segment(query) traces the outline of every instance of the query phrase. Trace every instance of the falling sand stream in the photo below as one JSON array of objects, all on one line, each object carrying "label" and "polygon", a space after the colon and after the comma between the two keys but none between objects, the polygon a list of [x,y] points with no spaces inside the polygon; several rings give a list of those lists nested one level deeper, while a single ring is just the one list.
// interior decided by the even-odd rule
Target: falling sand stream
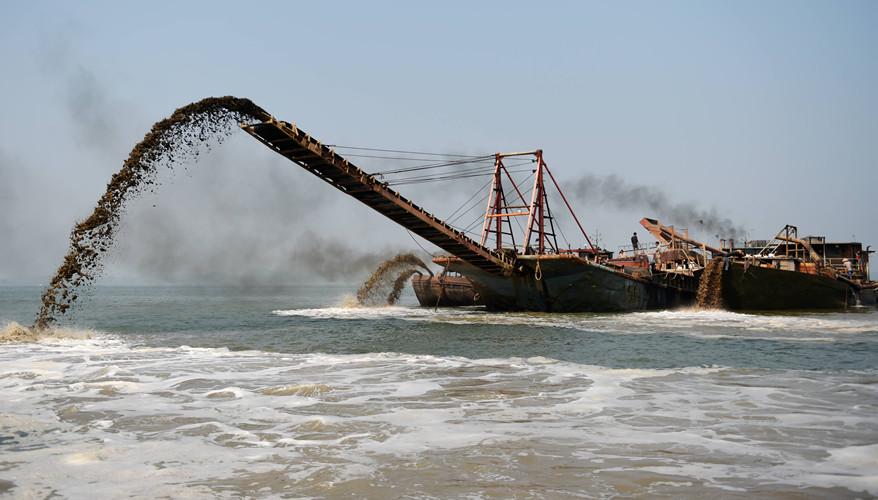
[{"label": "falling sand stream", "polygon": [[[75,225],[71,232],[68,252],[41,297],[41,307],[34,324],[34,332],[47,330],[74,305],[82,289],[92,284],[102,270],[102,256],[111,248],[127,201],[156,185],[156,176],[160,166],[172,168],[179,164],[195,160],[203,150],[221,142],[243,123],[253,123],[271,118],[268,113],[248,99],[227,96],[206,98],[179,108],[168,117],[154,124],[142,141],[135,145],[119,171],[112,176],[104,193],[89,216]],[[357,293],[358,303],[370,305],[381,303],[393,304],[397,301],[407,280],[421,269],[430,272],[425,263],[411,253],[397,255],[381,264],[366,281]]]},{"label": "falling sand stream", "polygon": [[719,309],[723,307],[722,296],[722,279],[724,263],[723,258],[713,258],[704,269],[701,276],[697,293],[696,300],[697,307],[701,309]]},{"label": "falling sand stream", "polygon": [[163,165],[172,168],[178,164],[196,159],[202,150],[220,142],[242,123],[251,123],[267,119],[270,115],[248,99],[227,96],[206,98],[177,109],[168,117],[154,124],[142,141],[135,145],[119,171],[112,176],[105,192],[87,218],[75,225],[71,233],[69,250],[42,296],[42,304],[34,325],[36,330],[46,330],[68,311],[77,299],[80,289],[91,284],[100,273],[102,266],[101,257],[112,245],[127,201],[155,184],[157,171]]},{"label": "falling sand stream", "polygon": [[409,278],[423,269],[432,275],[432,273],[424,262],[412,253],[401,253],[383,262],[377,268],[364,283],[357,292],[357,302],[362,305],[394,305],[399,298],[402,290]]}]

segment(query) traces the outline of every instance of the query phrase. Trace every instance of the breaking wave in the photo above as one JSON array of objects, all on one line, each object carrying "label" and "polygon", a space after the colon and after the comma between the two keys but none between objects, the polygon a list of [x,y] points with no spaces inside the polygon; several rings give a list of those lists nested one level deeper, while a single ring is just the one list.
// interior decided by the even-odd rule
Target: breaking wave
[{"label": "breaking wave", "polygon": [[95,332],[88,330],[78,330],[70,328],[56,327],[52,327],[44,329],[40,329],[24,326],[16,322],[9,322],[0,329],[0,344],[11,343],[24,343],[68,339],[88,339],[92,337]]},{"label": "breaking wave", "polygon": [[[521,496],[566,491],[601,496],[720,496],[731,491],[766,491],[808,496],[836,496],[854,491],[878,494],[874,416],[878,405],[878,371],[830,373],[714,367],[670,369],[612,369],[536,357],[485,359],[387,353],[354,355],[288,354],[208,348],[134,348],[98,333],[94,339],[65,345],[49,343],[8,344],[0,352],[0,444],[14,495],[239,497],[244,496]],[[456,486],[448,486],[448,477],[462,478]]]},{"label": "breaking wave", "polygon": [[394,319],[460,324],[513,325],[575,329],[629,335],[665,333],[707,338],[743,337],[810,342],[864,339],[870,334],[878,334],[878,313],[846,314],[825,313],[788,316],[749,314],[717,310],[684,309],[684,310],[614,314],[500,313],[486,312],[478,308],[427,308],[394,306],[390,307],[335,307],[276,310],[272,313],[277,316],[335,319],[379,320]]}]

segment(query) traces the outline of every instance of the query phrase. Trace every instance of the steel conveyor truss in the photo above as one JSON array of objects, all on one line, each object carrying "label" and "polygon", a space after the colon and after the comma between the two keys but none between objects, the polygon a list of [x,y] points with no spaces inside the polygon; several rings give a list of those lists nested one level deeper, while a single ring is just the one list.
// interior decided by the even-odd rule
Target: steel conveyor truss
[{"label": "steel conveyor truss", "polygon": [[276,152],[299,165],[339,190],[351,196],[409,230],[455,256],[485,271],[498,274],[508,272],[513,268],[513,263],[506,260],[504,256],[485,247],[413,203],[371,175],[365,172],[292,124],[271,118],[264,122],[241,126],[245,131]]}]

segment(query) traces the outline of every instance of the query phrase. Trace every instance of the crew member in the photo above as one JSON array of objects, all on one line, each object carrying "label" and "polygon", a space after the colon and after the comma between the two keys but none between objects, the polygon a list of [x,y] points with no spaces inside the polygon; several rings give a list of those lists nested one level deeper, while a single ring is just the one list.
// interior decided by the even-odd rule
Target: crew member
[{"label": "crew member", "polygon": [[635,252],[638,250],[638,239],[637,234],[638,233],[634,232],[631,238],[632,247]]},{"label": "crew member", "polygon": [[844,266],[848,276],[848,279],[852,279],[853,267],[851,259],[847,258],[846,257],[843,261]]}]

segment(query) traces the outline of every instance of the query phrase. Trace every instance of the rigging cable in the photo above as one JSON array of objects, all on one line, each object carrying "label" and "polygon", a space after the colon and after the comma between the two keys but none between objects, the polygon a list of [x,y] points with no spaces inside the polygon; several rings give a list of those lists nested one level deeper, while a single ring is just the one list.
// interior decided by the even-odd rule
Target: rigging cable
[{"label": "rigging cable", "polygon": [[364,147],[350,146],[331,144],[326,144],[327,147],[342,149],[347,149],[395,153],[410,154],[414,154],[434,156],[456,157],[465,158],[472,158],[481,156],[483,155],[470,155],[454,154],[434,152],[424,152],[408,150],[385,149]]},{"label": "rigging cable", "polygon": [[464,160],[454,160],[437,163],[430,163],[416,166],[373,172],[372,175],[383,175],[430,169],[451,166],[492,161],[494,155],[487,155],[487,156]]},{"label": "rigging cable", "polygon": [[[456,172],[442,172],[434,174],[427,174],[396,179],[388,180],[387,185],[400,185],[449,180],[453,180],[465,178],[493,175],[493,171],[485,173],[483,168],[473,168],[464,171]],[[529,168],[515,170],[511,169],[506,170],[511,173],[520,173],[529,171]],[[523,163],[521,163],[509,166],[519,166]]]},{"label": "rigging cable", "polygon": [[421,248],[421,250],[431,257],[431,259],[436,257],[434,254],[426,250],[417,240],[407,228],[406,231],[410,237],[416,244],[417,246]]},{"label": "rigging cable", "polygon": [[[428,161],[427,158],[407,157],[393,156],[375,155],[361,154],[357,154],[345,153],[344,157],[350,157],[369,158],[390,160],[399,161],[416,161],[421,162]],[[454,162],[460,162],[467,163],[466,161],[462,160],[448,160]],[[434,161],[436,161],[432,159],[428,159]]]},{"label": "rigging cable", "polygon": [[[457,219],[452,219],[462,208],[473,200],[479,193],[484,191],[491,183],[490,180],[477,190],[453,212],[444,219],[447,220],[455,220]],[[472,210],[469,209],[463,213]]]},{"label": "rigging cable", "polygon": [[437,176],[458,175],[477,173],[491,172],[492,168],[488,166],[476,166],[454,171],[447,171],[428,173],[420,173],[415,175],[394,177],[390,179],[389,182],[393,182],[407,180],[425,179]]},{"label": "rigging cable", "polygon": [[464,211],[459,213],[455,218],[449,220],[448,223],[451,224],[458,221],[461,218],[469,213],[474,209],[480,206],[485,204],[489,195],[490,194],[486,194],[486,195],[477,200],[477,201]]}]

